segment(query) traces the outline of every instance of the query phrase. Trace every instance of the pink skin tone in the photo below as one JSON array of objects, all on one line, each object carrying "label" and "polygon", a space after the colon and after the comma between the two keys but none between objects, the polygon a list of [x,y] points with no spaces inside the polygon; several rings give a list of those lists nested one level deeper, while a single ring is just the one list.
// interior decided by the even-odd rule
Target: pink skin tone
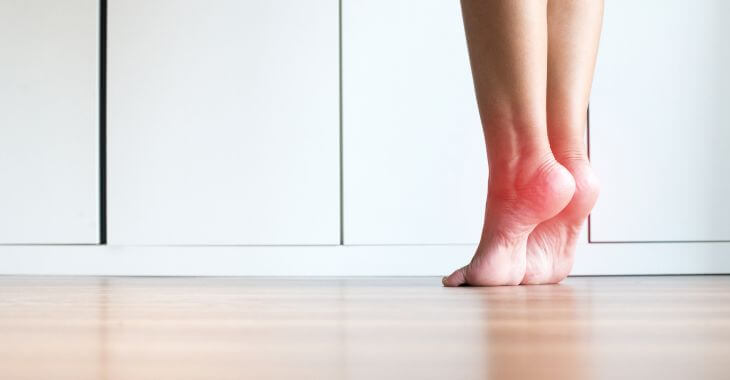
[{"label": "pink skin tone", "polygon": [[588,160],[585,140],[587,108],[601,28],[603,11],[603,0],[462,0],[461,4],[474,83],[485,137],[489,167],[489,185],[482,237],[471,262],[443,279],[444,286],[484,286],[558,283],[567,276],[572,268],[576,243],[584,223],[598,196],[599,186]]}]

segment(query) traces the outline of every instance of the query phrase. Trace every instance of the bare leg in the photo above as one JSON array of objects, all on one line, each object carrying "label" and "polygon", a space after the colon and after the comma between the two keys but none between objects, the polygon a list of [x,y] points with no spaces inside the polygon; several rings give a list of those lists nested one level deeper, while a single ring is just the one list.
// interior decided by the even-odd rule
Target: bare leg
[{"label": "bare leg", "polygon": [[527,251],[527,267],[523,284],[557,283],[568,275],[572,267],[575,248],[580,231],[598,196],[599,186],[588,160],[585,142],[586,114],[601,29],[603,9],[603,0],[548,0],[547,124],[551,148],[557,160],[571,172],[576,182],[576,191],[569,205],[557,216],[540,224],[530,236]]},{"label": "bare leg", "polygon": [[526,252],[528,237],[538,224],[555,216],[571,201],[575,187],[573,176],[553,156],[548,138],[546,112],[547,66],[547,0],[461,0],[462,9],[476,94],[485,137],[489,164],[489,181],[484,226],[480,243],[471,262],[443,280],[445,286],[472,285],[517,285],[523,280],[526,268]]}]

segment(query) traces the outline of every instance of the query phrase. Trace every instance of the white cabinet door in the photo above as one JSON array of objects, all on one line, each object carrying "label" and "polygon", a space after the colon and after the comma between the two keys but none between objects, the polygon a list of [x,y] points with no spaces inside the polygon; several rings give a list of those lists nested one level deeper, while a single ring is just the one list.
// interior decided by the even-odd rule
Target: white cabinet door
[{"label": "white cabinet door", "polygon": [[187,0],[111,0],[109,4],[108,79],[108,161],[109,239],[111,244],[339,244],[339,129],[338,2],[331,0],[288,1]]},{"label": "white cabinet door", "polygon": [[99,2],[94,0],[26,0],[24,1],[0,1],[0,244],[79,244],[99,242],[99,69]]},{"label": "white cabinet door", "polygon": [[730,114],[727,110],[730,105],[730,24],[726,21],[730,11],[730,2],[722,0],[705,0],[689,3],[683,0],[636,2],[625,0],[606,2],[604,26],[590,108],[590,137],[591,159],[602,181],[602,194],[591,216],[591,241],[701,241],[730,240]]},{"label": "white cabinet door", "polygon": [[349,244],[425,244],[476,243],[479,239],[485,204],[487,171],[485,146],[475,99],[459,2],[436,0],[414,2],[403,0],[345,0],[343,4],[343,61],[344,243]]}]

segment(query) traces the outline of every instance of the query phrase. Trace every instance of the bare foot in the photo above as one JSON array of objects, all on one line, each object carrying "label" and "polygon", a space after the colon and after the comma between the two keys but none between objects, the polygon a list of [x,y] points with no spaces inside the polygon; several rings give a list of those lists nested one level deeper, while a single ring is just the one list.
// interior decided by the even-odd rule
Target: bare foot
[{"label": "bare foot", "polygon": [[572,174],[576,183],[576,189],[572,199],[566,208],[554,217],[538,225],[528,238],[526,264],[526,271],[522,280],[521,284],[549,284],[558,283],[568,276],[573,266],[575,248],[582,227],[586,219],[597,199],[599,191],[599,184],[586,157],[561,160],[563,164]]},{"label": "bare foot", "polygon": [[506,285],[519,285],[524,278],[526,267],[526,249],[529,235],[538,224],[553,217],[566,207],[574,193],[575,183],[569,171],[555,160],[551,153],[535,159],[521,158],[519,163],[512,165],[504,174],[492,169],[490,175],[484,226],[481,239],[474,256],[469,264],[443,279],[444,286],[474,285],[479,286]]}]

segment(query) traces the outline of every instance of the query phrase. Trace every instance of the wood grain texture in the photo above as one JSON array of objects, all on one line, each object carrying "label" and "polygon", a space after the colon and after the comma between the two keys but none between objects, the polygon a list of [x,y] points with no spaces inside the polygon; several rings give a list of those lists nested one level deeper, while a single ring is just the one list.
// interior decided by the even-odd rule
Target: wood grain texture
[{"label": "wood grain texture", "polygon": [[285,378],[326,379],[412,378],[505,379],[530,377],[572,379],[647,378],[728,378],[730,362],[730,276],[690,276],[682,277],[633,277],[571,278],[561,285],[488,288],[441,288],[439,278],[248,278],[0,277],[0,379],[272,379]]}]

